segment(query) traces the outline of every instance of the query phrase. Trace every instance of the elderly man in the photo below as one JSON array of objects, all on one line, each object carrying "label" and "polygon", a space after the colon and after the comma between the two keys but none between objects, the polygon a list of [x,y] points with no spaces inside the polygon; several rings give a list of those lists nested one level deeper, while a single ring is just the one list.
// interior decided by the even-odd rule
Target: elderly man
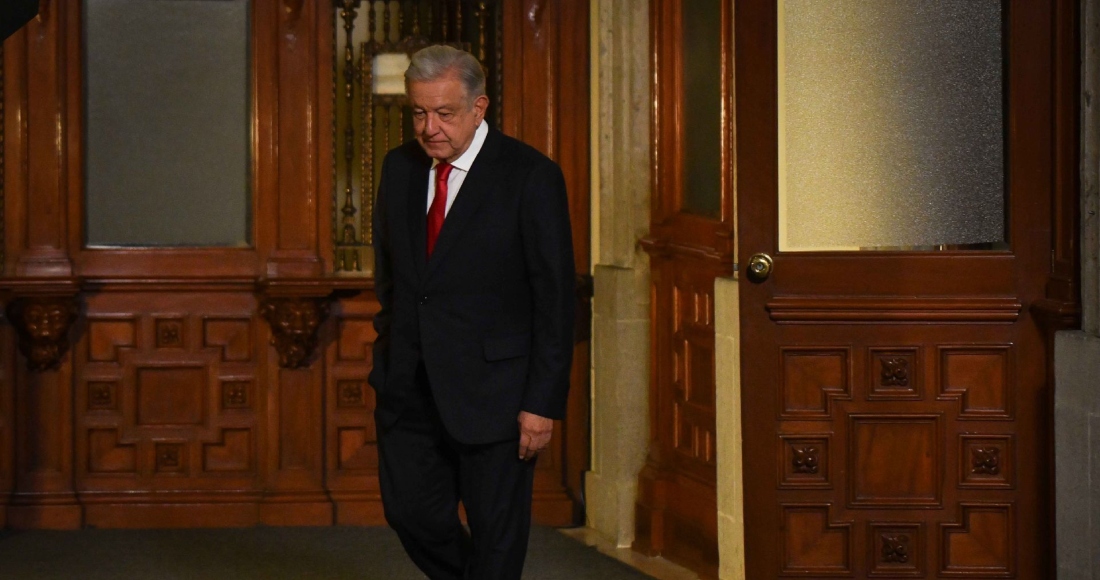
[{"label": "elderly man", "polygon": [[[558,165],[534,149],[489,127],[484,119],[488,104],[483,70],[473,55],[448,46],[432,46],[415,53],[405,76],[416,139],[388,152],[383,167],[375,214],[376,292],[382,308],[375,318],[377,334],[370,382],[377,392],[376,421],[379,434],[381,488],[386,517],[414,562],[432,579],[519,579],[526,554],[535,459],[550,443],[554,420],[564,415],[571,366],[574,268],[568,207],[563,177]],[[465,508],[469,532],[459,520],[458,502]]]}]

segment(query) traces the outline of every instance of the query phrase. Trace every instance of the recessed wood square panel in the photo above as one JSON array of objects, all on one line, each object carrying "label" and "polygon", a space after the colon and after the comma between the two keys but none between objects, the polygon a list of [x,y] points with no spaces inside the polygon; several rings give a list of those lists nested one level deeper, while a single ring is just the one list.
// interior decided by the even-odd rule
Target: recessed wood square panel
[{"label": "recessed wood square panel", "polygon": [[907,508],[921,506],[937,506],[941,504],[943,451],[940,417],[936,415],[899,416],[894,415],[851,415],[849,419],[849,505],[855,507]]},{"label": "recessed wood square panel", "polygon": [[918,348],[870,348],[868,360],[868,380],[869,390],[866,397],[870,400],[919,400],[923,398],[923,382],[920,374],[921,366]]},{"label": "recessed wood square panel", "polygon": [[958,399],[960,403],[960,419],[1012,419],[1014,391],[1010,363],[1010,347],[1006,346],[989,347],[940,347],[940,399]]},{"label": "recessed wood square panel", "polygon": [[[685,400],[706,407],[713,408],[715,403],[715,367],[713,343],[700,343],[697,339],[689,338],[684,341],[684,351],[687,357],[685,372],[687,378],[684,395]],[[689,332],[684,332],[689,337],[697,333]]]},{"label": "recessed wood square panel", "polygon": [[223,361],[247,361],[252,359],[252,347],[251,324],[250,319],[231,319],[209,318],[203,321],[203,343],[205,347],[221,347]]},{"label": "recessed wood square panel", "polygon": [[1011,504],[961,504],[961,522],[957,524],[941,524],[941,535],[940,574],[945,576],[1012,577],[1015,566],[1015,547],[1012,508]]},{"label": "recessed wood square panel", "polygon": [[221,443],[208,443],[203,445],[203,469],[208,472],[243,472],[251,470],[252,458],[251,429],[224,429],[221,433]]},{"label": "recessed wood square panel", "polygon": [[959,470],[960,475],[959,488],[1003,488],[1010,489],[1015,486],[1015,472],[1016,466],[1013,435],[960,435]]},{"label": "recessed wood square panel", "polygon": [[337,407],[342,408],[365,408],[367,405],[367,393],[370,389],[369,385],[364,381],[356,380],[340,380],[336,382],[337,399]]},{"label": "recessed wood square panel", "polygon": [[136,321],[132,319],[97,319],[91,318],[88,322],[88,360],[95,362],[113,362],[118,360],[118,347],[136,347]]},{"label": "recessed wood square panel", "polygon": [[137,409],[136,424],[143,426],[165,426],[198,425],[204,423],[204,396],[207,386],[207,370],[197,367],[166,367],[150,368],[137,368],[136,375],[136,393]]},{"label": "recessed wood square panel", "polygon": [[852,573],[852,549],[851,524],[829,522],[829,505],[782,505],[781,574],[820,576],[846,576]]},{"label": "recessed wood square panel", "polygon": [[348,427],[337,430],[339,457],[338,469],[347,470],[378,469],[378,451],[373,431],[363,427]]},{"label": "recessed wood square panel", "polygon": [[136,472],[136,449],[134,445],[118,445],[118,432],[114,429],[94,429],[88,431],[88,472],[93,473],[104,473],[115,474]]},{"label": "recessed wood square panel", "polygon": [[867,543],[870,549],[868,564],[869,575],[873,577],[924,577],[926,556],[924,524],[920,523],[884,523],[877,522],[868,524],[869,539]]},{"label": "recessed wood square panel", "polygon": [[153,446],[154,452],[154,469],[157,474],[182,475],[187,473],[188,469],[188,457],[184,443],[157,443]]},{"label": "recessed wood square panel", "polygon": [[252,399],[252,382],[244,380],[222,381],[222,405],[223,409],[246,409],[250,408]]},{"label": "recessed wood square panel", "polygon": [[370,319],[354,318],[344,318],[339,321],[337,344],[337,360],[342,361],[370,361],[372,354],[372,345],[377,336]]},{"label": "recessed wood square panel", "polygon": [[680,285],[673,286],[672,291],[673,305],[671,313],[673,317],[673,333],[680,333],[689,327],[704,328],[709,328],[713,326],[713,298],[711,294],[712,287],[709,283],[699,287],[687,281],[686,288]]},{"label": "recessed wood square panel", "polygon": [[687,397],[686,390],[685,373],[684,369],[685,365],[686,355],[683,351],[684,345],[683,341],[675,342],[675,346],[671,351],[671,364],[669,369],[671,376],[672,391],[675,398],[682,401]]},{"label": "recessed wood square panel", "polygon": [[186,344],[186,327],[183,318],[158,318],[155,323],[155,339],[157,348],[184,348]]},{"label": "recessed wood square panel", "polygon": [[673,405],[674,448],[683,456],[702,463],[711,464],[715,463],[714,447],[713,418],[707,413],[696,408],[692,404],[675,401]]},{"label": "recessed wood square panel", "polygon": [[779,479],[781,488],[830,488],[829,464],[830,460],[828,435],[817,435],[809,436],[801,435],[780,435],[782,454],[780,454]]},{"label": "recessed wood square panel", "polygon": [[111,381],[91,381],[87,383],[87,407],[89,411],[110,411],[118,409],[118,386],[117,382]]},{"label": "recessed wood square panel", "polygon": [[781,378],[782,416],[793,418],[827,418],[830,414],[830,401],[835,398],[850,399],[849,348],[831,348],[809,349],[788,347],[781,349]]}]

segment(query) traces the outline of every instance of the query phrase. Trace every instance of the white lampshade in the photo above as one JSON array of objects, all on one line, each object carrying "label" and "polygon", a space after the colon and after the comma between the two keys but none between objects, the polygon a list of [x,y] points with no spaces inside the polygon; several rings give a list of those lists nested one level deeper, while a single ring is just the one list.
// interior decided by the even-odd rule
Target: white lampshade
[{"label": "white lampshade", "polygon": [[404,74],[410,63],[410,57],[404,53],[382,53],[374,56],[372,68],[372,93],[385,95],[404,94],[405,90]]}]

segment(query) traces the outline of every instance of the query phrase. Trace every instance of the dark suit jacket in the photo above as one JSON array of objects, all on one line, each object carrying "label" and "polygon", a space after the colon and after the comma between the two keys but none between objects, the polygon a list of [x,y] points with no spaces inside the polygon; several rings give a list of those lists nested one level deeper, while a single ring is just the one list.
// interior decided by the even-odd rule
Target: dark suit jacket
[{"label": "dark suit jacket", "polygon": [[491,128],[444,222],[430,261],[426,256],[426,199],[431,160],[413,140],[386,154],[374,213],[375,286],[381,309],[373,321],[378,334],[369,381],[377,392],[376,421],[383,429],[396,421],[415,382],[416,368],[422,360],[445,429],[458,441],[473,444],[501,441],[518,436],[517,415],[522,410],[553,419],[563,417],[570,377],[574,312],[574,264],[568,206],[563,176],[558,165],[531,147]]}]

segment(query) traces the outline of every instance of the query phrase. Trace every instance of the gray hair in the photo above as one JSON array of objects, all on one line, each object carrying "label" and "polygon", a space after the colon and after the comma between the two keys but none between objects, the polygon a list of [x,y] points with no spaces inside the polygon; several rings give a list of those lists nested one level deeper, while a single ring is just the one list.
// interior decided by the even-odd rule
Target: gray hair
[{"label": "gray hair", "polygon": [[486,95],[485,73],[479,61],[471,53],[446,45],[432,45],[418,51],[412,55],[410,64],[405,73],[406,86],[412,82],[427,82],[437,80],[448,74],[455,74],[465,89],[467,100],[471,103],[478,97]]}]

